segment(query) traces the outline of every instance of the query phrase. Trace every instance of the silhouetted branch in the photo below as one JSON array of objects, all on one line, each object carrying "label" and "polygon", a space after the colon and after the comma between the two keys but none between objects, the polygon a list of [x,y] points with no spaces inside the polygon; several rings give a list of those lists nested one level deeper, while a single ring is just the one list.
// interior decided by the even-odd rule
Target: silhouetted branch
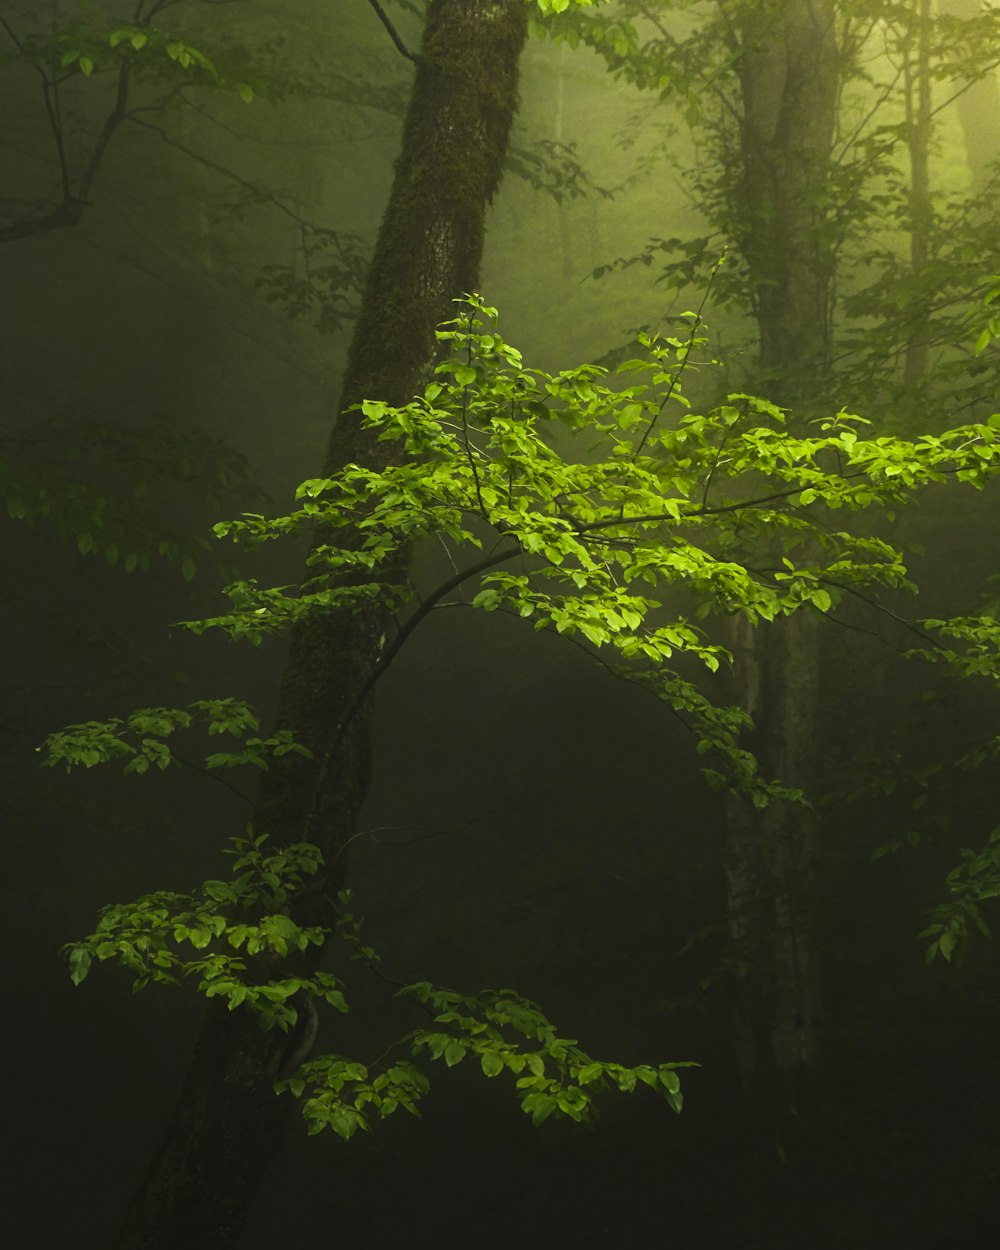
[{"label": "silhouetted branch", "polygon": [[403,42],[388,16],[382,7],[378,0],[369,0],[369,3],[387,31],[394,45],[401,54],[415,64],[419,66],[425,63],[423,57],[410,51]]}]

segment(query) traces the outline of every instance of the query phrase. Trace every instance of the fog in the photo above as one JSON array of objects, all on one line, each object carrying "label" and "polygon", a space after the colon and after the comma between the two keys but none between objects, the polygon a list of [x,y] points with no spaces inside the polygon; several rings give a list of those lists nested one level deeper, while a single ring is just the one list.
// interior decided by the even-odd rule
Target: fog
[{"label": "fog", "polygon": [[[351,835],[334,852],[379,966],[332,942],[321,963],[345,984],[350,1012],[322,1011],[314,1048],[378,1067],[397,1038],[425,1023],[393,991],[423,980],[467,994],[513,986],[591,1056],[627,1066],[687,1061],[680,1115],[653,1089],[596,1091],[592,1123],[523,1114],[512,1074],[415,1057],[432,1084],[417,1119],[400,1110],[344,1141],[332,1130],[310,1135],[294,1106],[234,1245],[526,1243],[615,1247],[991,1247],[1000,1233],[995,922],[998,624],[996,429],[1000,31],[993,6],[965,0],[863,5],[805,1],[534,3],[503,177],[486,217],[478,288],[527,366],[549,372],[634,358],[637,334],[672,336],[669,404],[649,422],[657,436],[746,393],[780,404],[789,436],[819,439],[838,412],[861,418],[858,437],[913,440],[969,425],[955,455],[981,445],[981,472],[954,467],[856,510],[798,496],[730,531],[691,530],[698,549],[799,600],[774,623],[688,576],[654,591],[653,626],[683,619],[728,653],[717,675],[680,647],[670,663],[707,698],[753,717],[737,737],[769,780],[805,793],[755,808],[687,714],[591,637],[471,603],[481,584],[462,582],[415,628],[373,684],[369,782]],[[252,703],[268,736],[293,664],[285,631],[255,647],[177,625],[227,612],[226,584],[298,585],[309,536],[243,548],[211,528],[241,514],[288,515],[299,483],[327,471],[344,374],[403,140],[426,20],[490,22],[516,0],[143,2],[127,5],[7,2],[0,17],[0,212],[3,530],[2,739],[10,1208],[19,1246],[102,1247],[113,1241],[173,1114],[206,1009],[195,978],[134,993],[112,959],[72,985],[62,947],[93,933],[100,907],[228,876],[226,849],[254,818],[255,768],[206,769],[216,737],[177,734],[171,766],[128,775],[120,763],[47,768],[45,740],[65,727],[229,697]],[[398,630],[476,550],[424,533],[398,545],[416,596],[394,615]],[[738,455],[723,436],[690,506],[736,511],[769,479],[763,460],[716,488]],[[846,573],[833,549],[856,538],[898,549],[905,575]],[[597,424],[583,434],[545,433],[554,455],[599,460]],[[509,531],[477,515],[484,552]],[[823,474],[848,472],[824,451]]]}]

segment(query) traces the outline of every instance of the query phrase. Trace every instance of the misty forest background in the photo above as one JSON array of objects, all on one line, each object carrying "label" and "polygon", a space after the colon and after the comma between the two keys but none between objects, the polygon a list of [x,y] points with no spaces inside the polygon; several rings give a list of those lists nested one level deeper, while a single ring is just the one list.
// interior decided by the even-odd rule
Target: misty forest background
[{"label": "misty forest background", "polygon": [[[907,621],[998,615],[997,492],[932,488],[862,524],[902,548],[919,597],[894,589],[812,613],[816,664],[796,714],[814,746],[798,783],[812,796],[808,971],[822,993],[793,1111],[780,1058],[740,1049],[749,1002],[781,1003],[781,950],[740,947],[732,908],[743,827],[730,795],[706,785],[690,732],[641,686],[612,678],[590,648],[501,613],[431,612],[377,684],[368,790],[342,870],[390,976],[463,988],[515,986],[593,1055],[629,1064],[690,1060],[680,1116],[646,1090],[600,1098],[592,1127],[553,1117],[533,1127],[506,1081],[433,1062],[421,1120],[400,1113],[349,1140],[307,1133],[292,1104],[273,1132],[285,1140],[239,1217],[231,1245],[516,1243],[613,1247],[982,1247],[1000,1244],[997,947],[983,934],[1000,871],[991,859],[957,936],[927,961],[931,912],[961,892],[947,876],[986,845],[997,820],[996,681],[902,655],[922,643]],[[117,768],[45,769],[37,747],[62,726],[233,694],[273,722],[286,658],[281,638],[255,649],[169,626],[220,612],[220,589],[239,576],[295,584],[305,549],[292,541],[247,552],[210,534],[223,518],[289,511],[295,486],[322,470],[426,24],[424,3],[310,0],[4,3],[0,17],[0,183],[3,542],[2,626],[6,1113],[19,1246],[109,1245],[172,1115],[205,1008],[191,985],[133,995],[109,967],[72,986],[59,947],[92,931],[99,906],[225,875],[224,847],[251,819],[252,768],[219,778],[181,764],[136,778]],[[683,385],[699,411],[737,390],[770,397],[804,422],[845,409],[905,438],[987,418],[997,409],[993,295],[999,283],[1000,11],[972,0],[737,0],[626,0],[594,7],[539,5],[520,60],[519,107],[487,223],[478,286],[527,364],[549,370],[628,357],[637,331],[688,335],[684,313],[701,307],[708,343]],[[362,963],[339,959],[352,1010],[322,1019],[317,1046],[373,1063],[401,1030],[399,1005]],[[807,85],[767,137],[791,200],[762,207],[754,145],[760,95],[799,74]],[[753,743],[764,757],[789,758],[783,696],[773,696]],[[494,20],[481,0],[432,0],[438,22]],[[413,551],[415,582],[430,586],[450,572],[439,544]],[[737,671],[724,697],[744,697]]]}]

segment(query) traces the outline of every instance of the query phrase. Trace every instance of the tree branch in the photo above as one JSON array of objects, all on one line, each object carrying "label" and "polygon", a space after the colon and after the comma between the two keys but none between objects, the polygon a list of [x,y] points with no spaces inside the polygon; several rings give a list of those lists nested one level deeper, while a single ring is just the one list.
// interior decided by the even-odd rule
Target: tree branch
[{"label": "tree branch", "polygon": [[470,578],[481,572],[523,553],[519,545],[489,555],[474,564],[462,569],[437,587],[420,605],[381,655],[377,663],[337,726],[337,732],[332,745],[323,758],[314,789],[312,802],[305,824],[305,837],[308,841],[314,818],[322,796],[335,750],[348,726],[361,709],[378,680],[387,670],[398,653],[420,623],[448,593]]},{"label": "tree branch", "polygon": [[387,31],[394,45],[401,54],[416,65],[421,66],[426,63],[423,57],[410,51],[405,45],[382,6],[378,0],[369,0],[370,5]]},{"label": "tree branch", "polygon": [[359,692],[355,700],[338,725],[338,730],[341,734],[360,709],[371,690],[417,627],[445,596],[465,581],[481,572],[522,554],[522,549],[519,545],[499,552],[494,552],[474,564],[462,569],[437,587],[421,604],[386,648],[368,679]]}]

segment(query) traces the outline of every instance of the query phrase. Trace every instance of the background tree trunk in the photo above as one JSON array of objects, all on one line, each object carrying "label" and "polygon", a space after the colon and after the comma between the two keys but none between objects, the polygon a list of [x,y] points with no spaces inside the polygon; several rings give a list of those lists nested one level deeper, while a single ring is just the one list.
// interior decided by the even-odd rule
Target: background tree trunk
[{"label": "background tree trunk", "polygon": [[932,120],[930,41],[931,37],[931,0],[915,0],[908,27],[909,39],[904,54],[904,84],[910,170],[909,207],[910,265],[915,288],[919,293],[914,300],[913,322],[904,357],[903,380],[907,388],[914,388],[928,369],[929,353],[930,292],[920,291],[920,281],[929,260],[934,212],[930,191],[930,148]]},{"label": "background tree trunk", "polygon": [[[989,179],[991,163],[1000,158],[1000,87],[996,68],[992,68],[970,82],[967,87],[957,98],[956,105],[964,137],[973,193],[981,193],[985,188]],[[984,6],[980,0],[938,0],[937,8],[941,14],[966,20],[984,17]]]},{"label": "background tree trunk", "polygon": [[[806,393],[817,396],[817,383],[828,367],[831,327],[830,311],[834,256],[826,227],[825,197],[841,75],[834,0],[759,0],[747,7],[740,21],[739,78],[742,109],[740,141],[741,177],[734,207],[740,248],[748,265],[753,305],[759,329],[760,389],[801,419]],[[761,813],[735,797],[729,802],[726,851],[729,929],[741,978],[734,1007],[734,1039],[742,1078],[752,1109],[771,1108],[778,1153],[783,1157],[804,1109],[817,1052],[818,976],[811,903],[816,869],[816,828],[808,808],[777,802]],[[755,717],[755,749],[766,776],[809,791],[816,771],[819,668],[815,616],[804,609],[764,630],[739,623],[733,641],[738,699]]]},{"label": "background tree trunk", "polygon": [[[376,443],[346,408],[366,397],[403,404],[419,389],[436,357],[435,325],[453,314],[451,300],[476,287],[483,245],[485,211],[498,186],[516,104],[518,63],[527,32],[524,0],[431,0],[393,187],[383,220],[352,347],[324,473],[352,460],[381,468],[401,454],[398,443]],[[294,1041],[276,1032],[261,1033],[252,1015],[211,1005],[166,1136],[132,1202],[117,1243],[121,1250],[224,1250],[237,1244],[248,1208],[269,1161],[279,1147],[291,1102],[274,1094],[272,1086]],[[381,640],[392,621],[384,605],[376,603],[361,613],[317,617],[293,632],[279,701],[278,725],[290,726],[315,755],[312,761],[285,755],[261,778],[256,827],[283,842],[307,838],[321,846],[329,866],[352,833],[365,791],[369,745],[369,703],[351,717],[378,661]],[[344,871],[342,858],[330,871],[326,894],[313,893],[297,907],[309,923],[333,923],[331,902]]]}]

